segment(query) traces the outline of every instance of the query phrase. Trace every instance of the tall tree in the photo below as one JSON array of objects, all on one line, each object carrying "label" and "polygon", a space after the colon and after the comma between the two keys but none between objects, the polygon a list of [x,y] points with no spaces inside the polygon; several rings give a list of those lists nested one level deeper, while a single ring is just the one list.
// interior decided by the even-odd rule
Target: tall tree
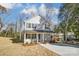
[{"label": "tall tree", "polygon": [[1,5],[0,6],[0,13],[5,13],[7,10],[7,8],[6,8]]},{"label": "tall tree", "polygon": [[[7,8],[3,7],[4,6],[0,5],[0,14],[2,14],[6,12],[7,12]],[[0,31],[3,25],[2,21],[2,17],[0,17]]]},{"label": "tall tree", "polygon": [[2,29],[3,25],[2,18],[0,16],[0,31]]},{"label": "tall tree", "polygon": [[63,29],[64,36],[64,40],[67,41],[68,26],[70,24],[68,23],[70,19],[74,18],[73,17],[73,13],[76,7],[76,4],[63,4],[63,5],[60,9],[59,18],[61,22],[64,22],[60,24],[62,24],[61,28]]}]

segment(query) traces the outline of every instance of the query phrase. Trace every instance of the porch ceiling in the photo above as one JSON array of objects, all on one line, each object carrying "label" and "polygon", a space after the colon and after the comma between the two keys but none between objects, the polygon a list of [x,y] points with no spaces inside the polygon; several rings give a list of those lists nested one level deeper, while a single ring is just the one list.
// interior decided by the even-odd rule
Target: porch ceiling
[{"label": "porch ceiling", "polygon": [[22,32],[25,33],[25,32],[30,34],[31,33],[44,34],[42,33],[46,34],[50,34],[55,33],[53,31],[41,30],[27,30]]}]

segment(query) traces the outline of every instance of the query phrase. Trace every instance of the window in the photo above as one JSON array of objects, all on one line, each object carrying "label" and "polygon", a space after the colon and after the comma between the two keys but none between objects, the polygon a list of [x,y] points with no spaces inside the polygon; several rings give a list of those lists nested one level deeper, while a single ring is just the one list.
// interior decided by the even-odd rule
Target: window
[{"label": "window", "polygon": [[32,39],[36,39],[36,34],[32,34]]},{"label": "window", "polygon": [[28,26],[28,28],[31,28],[31,23],[29,23]]},{"label": "window", "polygon": [[49,24],[45,24],[45,29],[49,29],[50,24],[49,26]]},{"label": "window", "polygon": [[26,34],[26,39],[36,39],[36,34]]},{"label": "window", "polygon": [[30,39],[30,34],[26,34],[26,38],[29,39]]},{"label": "window", "polygon": [[31,28],[31,23],[27,23],[26,26],[26,28]]},{"label": "window", "polygon": [[32,24],[32,28],[35,28],[36,29],[37,24]]}]

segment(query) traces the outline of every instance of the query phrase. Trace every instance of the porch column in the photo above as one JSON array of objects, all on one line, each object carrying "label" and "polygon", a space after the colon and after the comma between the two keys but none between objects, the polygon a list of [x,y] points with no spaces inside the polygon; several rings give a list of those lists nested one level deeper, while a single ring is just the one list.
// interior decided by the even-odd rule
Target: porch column
[{"label": "porch column", "polygon": [[32,34],[30,34],[31,43],[33,41],[32,36]]},{"label": "porch column", "polygon": [[37,39],[37,44],[38,42],[38,32],[36,35]]},{"label": "porch column", "polygon": [[26,33],[24,33],[24,45],[26,42]]},{"label": "porch column", "polygon": [[44,41],[44,32],[43,34],[43,43]]}]

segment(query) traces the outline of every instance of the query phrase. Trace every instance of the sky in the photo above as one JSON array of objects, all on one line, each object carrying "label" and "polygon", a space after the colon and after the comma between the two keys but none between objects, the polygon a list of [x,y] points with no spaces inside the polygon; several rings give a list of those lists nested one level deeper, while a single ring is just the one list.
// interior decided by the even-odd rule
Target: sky
[{"label": "sky", "polygon": [[[45,15],[46,12],[44,8],[45,8],[45,7],[54,9],[54,11],[51,17],[53,17],[50,19],[54,22],[53,23],[57,24],[58,20],[58,16],[57,18],[59,11],[59,9],[61,5],[60,3],[7,3],[5,4],[0,4],[1,5],[7,8],[8,12],[7,10],[7,13],[3,14],[0,14],[1,18],[2,16],[3,21],[5,24],[12,23],[16,23],[16,20],[18,20],[20,16],[24,14],[26,16],[28,15],[26,14],[30,11],[28,9],[34,10],[33,11],[37,14],[38,14],[38,10],[42,11],[41,10],[43,11],[39,13],[41,13],[41,14]],[[42,10],[42,8],[43,8],[43,9]]]}]

